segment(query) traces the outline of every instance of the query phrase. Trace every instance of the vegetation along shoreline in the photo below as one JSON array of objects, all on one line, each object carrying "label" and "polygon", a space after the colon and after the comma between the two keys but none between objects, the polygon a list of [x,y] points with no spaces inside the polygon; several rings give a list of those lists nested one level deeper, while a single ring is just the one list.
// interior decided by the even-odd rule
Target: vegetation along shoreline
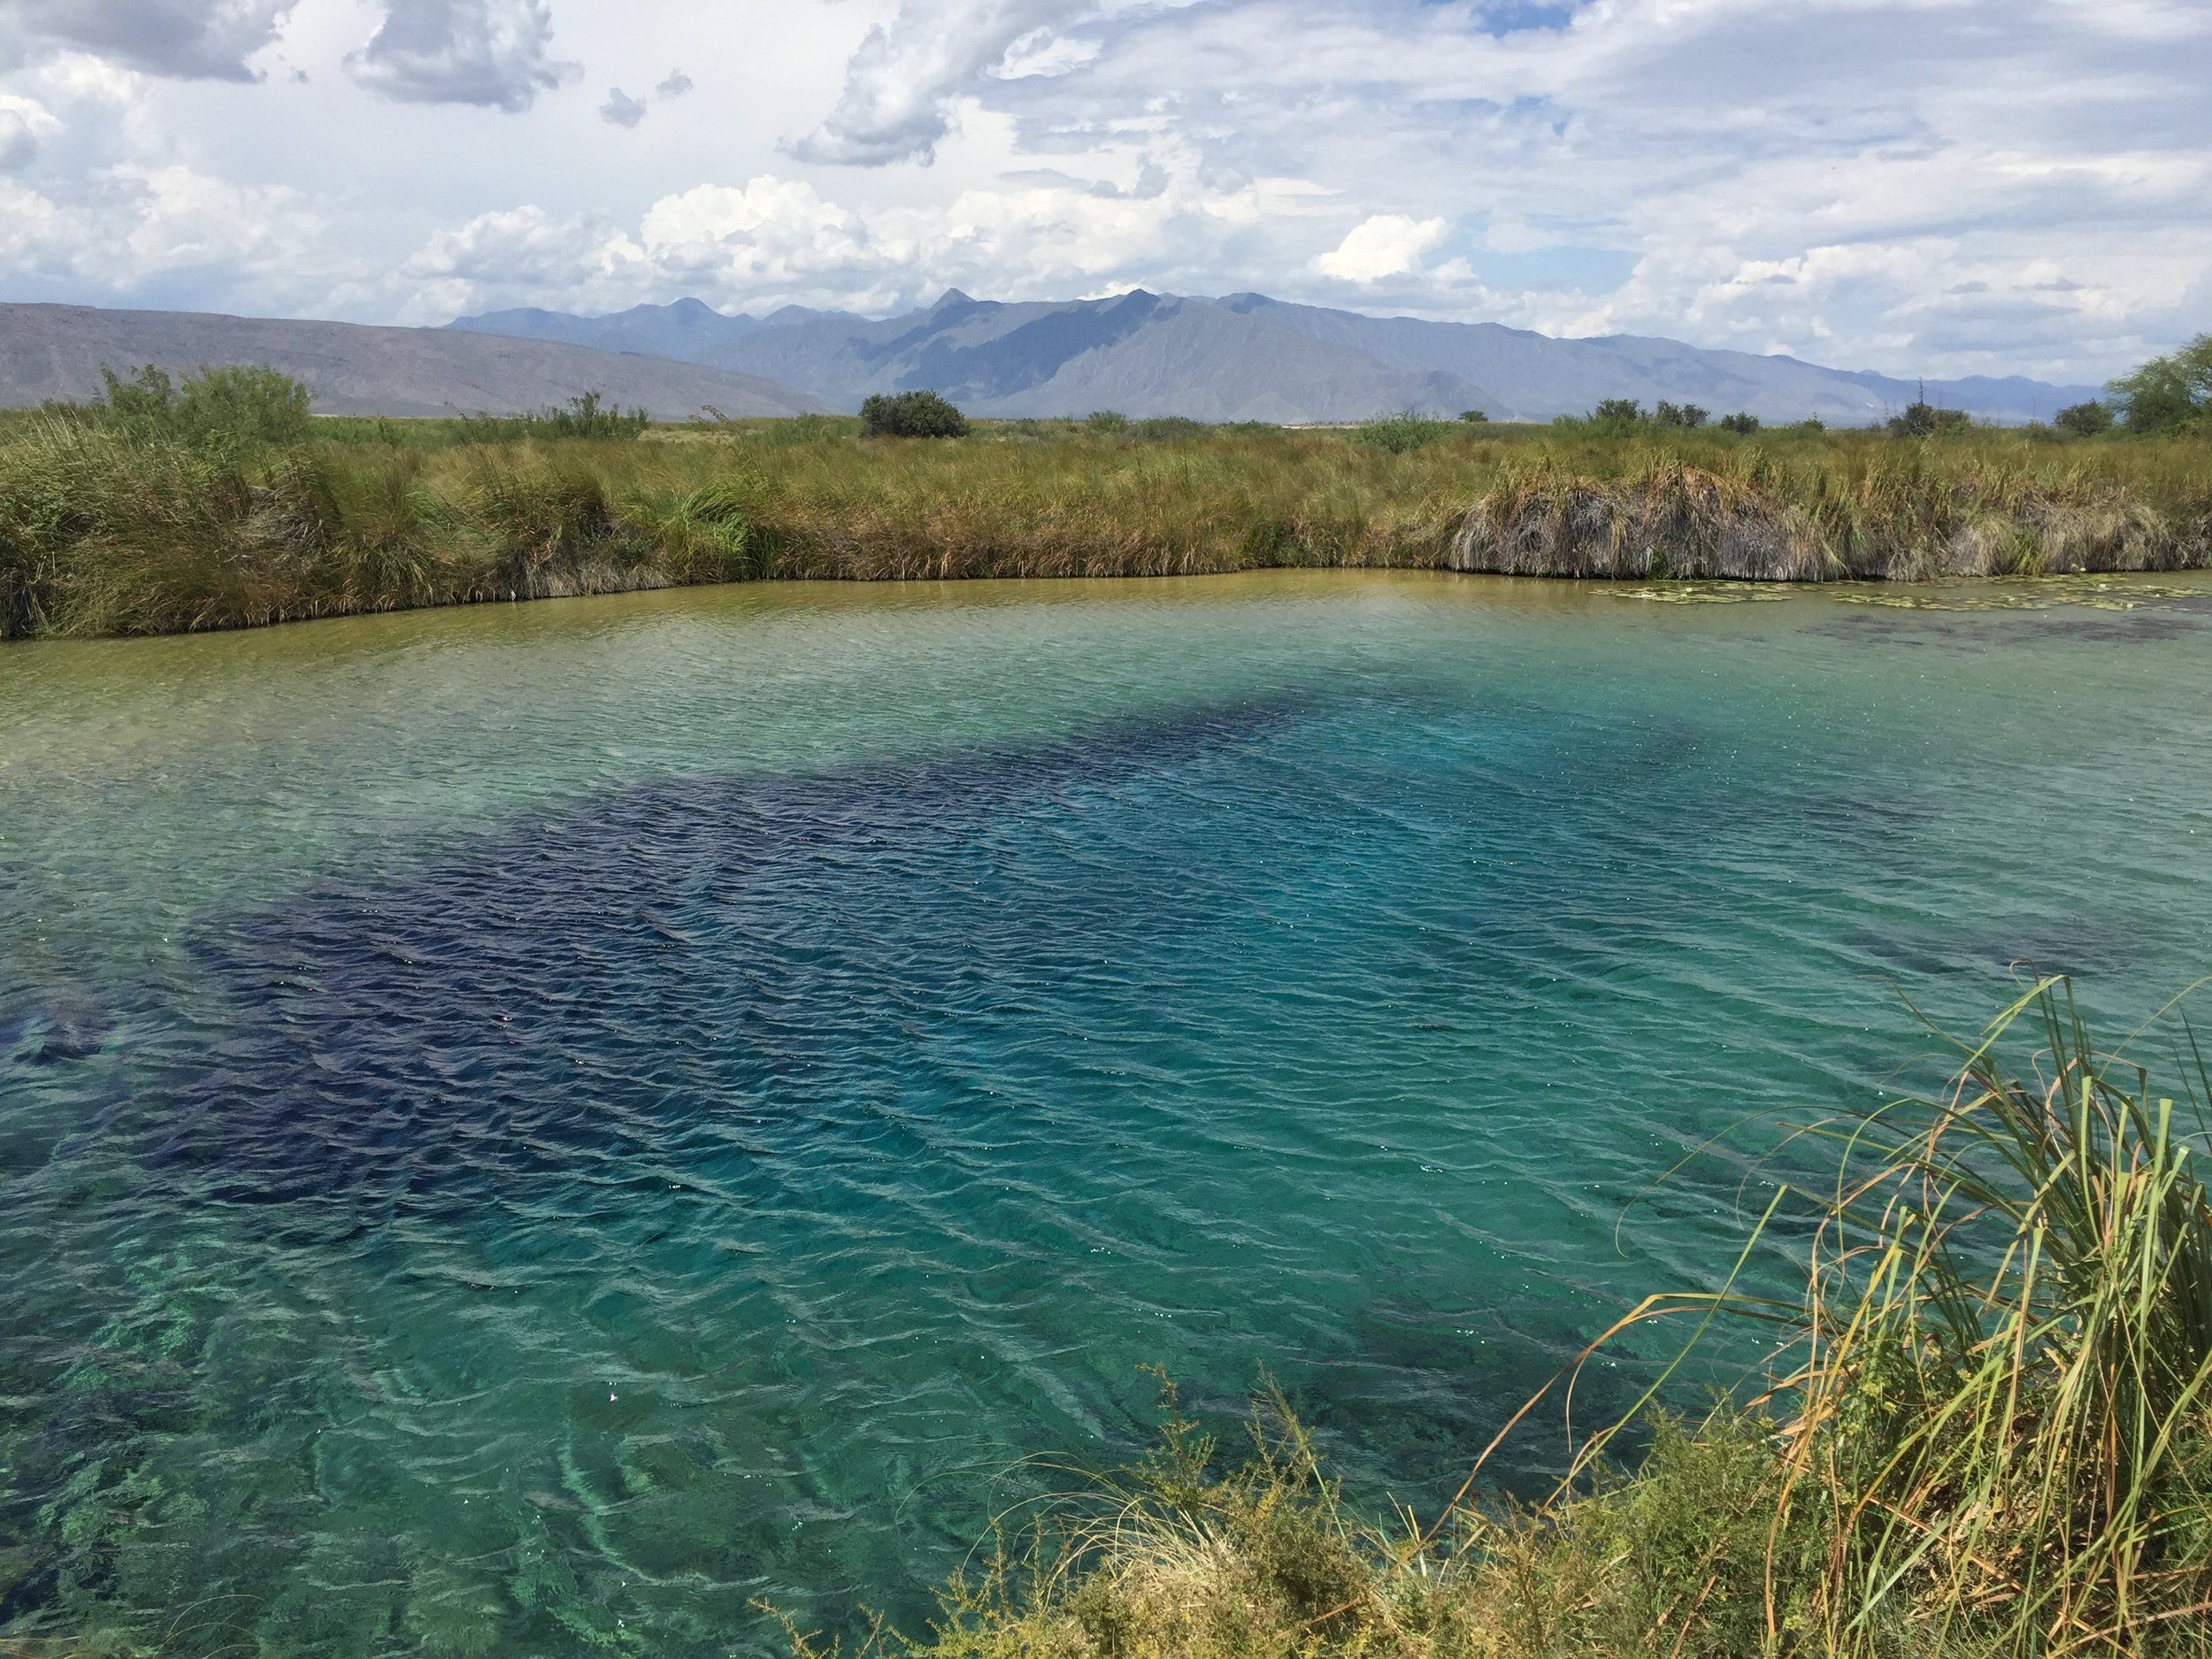
[{"label": "vegetation along shoreline", "polygon": [[[1583,1432],[1563,1479],[1535,1503],[1501,1499],[1481,1457],[1445,1515],[1356,1516],[1280,1397],[1264,1398],[1244,1456],[1227,1455],[1167,1398],[1164,1435],[1153,1455],[987,1540],[923,1631],[868,1630],[856,1649],[785,1624],[796,1659],[1104,1659],[1115,1655],[1194,1659],[1983,1659],[2024,1655],[2203,1659],[2212,1647],[2212,1541],[2203,1402],[2212,1382],[2212,1204],[2199,1172],[2211,1083],[2185,1011],[2171,1004],[2140,1046],[2170,1052],[2161,1076],[2092,1036],[2062,978],[2032,985],[1978,1034],[1948,1044],[1956,1070],[1945,1087],[1796,1126],[1757,1169],[1765,1195],[1742,1255],[1715,1291],[1648,1297],[1584,1351],[1585,1363],[1639,1326],[1673,1326],[1686,1342],[1628,1417]],[[1700,1415],[1670,1415],[1655,1404],[1716,1319],[1758,1333],[1768,1356]],[[1579,1363],[1540,1394],[1500,1435],[1560,1417]],[[1789,1260],[1772,1286],[1750,1284],[1746,1264],[1766,1245]],[[1624,1430],[1649,1431],[1640,1455],[1622,1456]],[[1793,1145],[1805,1174],[1793,1180],[1778,1160]]]},{"label": "vegetation along shoreline", "polygon": [[2044,427],[1987,429],[1917,404],[1878,432],[1770,427],[1691,408],[1602,404],[1587,418],[1532,427],[1401,414],[1347,429],[1296,429],[1119,418],[971,424],[929,393],[873,400],[863,415],[656,426],[588,396],[542,416],[403,421],[311,416],[303,388],[269,370],[218,369],[175,382],[156,370],[110,382],[102,401],[0,416],[0,640],[167,634],[432,606],[770,579],[879,580],[1196,574],[1286,566],[1420,569],[1548,577],[1814,582],[2166,571],[2212,566],[2212,398],[2203,395],[2210,338],[2118,385],[2127,418],[2089,404]]}]

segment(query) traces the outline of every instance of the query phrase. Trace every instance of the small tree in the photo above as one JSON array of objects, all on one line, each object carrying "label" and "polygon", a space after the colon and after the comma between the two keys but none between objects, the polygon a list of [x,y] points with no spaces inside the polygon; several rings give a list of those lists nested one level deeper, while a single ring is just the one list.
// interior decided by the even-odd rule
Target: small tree
[{"label": "small tree", "polygon": [[177,381],[160,367],[148,364],[126,380],[103,366],[104,396],[94,411],[96,419],[136,437],[163,437],[191,444],[235,443],[293,444],[306,439],[311,425],[311,396],[304,385],[277,370],[261,365],[204,368]]},{"label": "small tree", "polygon": [[1486,411],[1477,409],[1471,409],[1462,412],[1459,419],[1462,422],[1471,424],[1487,424],[1491,419]]},{"label": "small tree", "polygon": [[2126,429],[2133,435],[2163,435],[2212,429],[2212,334],[2200,335],[2176,353],[2151,360],[2129,375],[2113,381],[2108,388],[2125,403]]},{"label": "small tree", "polygon": [[1632,399],[1614,398],[1600,402],[1588,416],[1588,425],[1608,432],[1622,434],[1645,424],[1645,415],[1640,404]]},{"label": "small tree", "polygon": [[650,416],[642,407],[626,411],[604,400],[602,393],[595,389],[572,398],[565,406],[548,409],[526,419],[533,434],[604,441],[633,441],[642,436],[650,425]]},{"label": "small tree", "polygon": [[1923,438],[1964,430],[1970,424],[1969,415],[1963,411],[1935,407],[1925,402],[1924,396],[1890,420],[1887,428],[1892,436],[1904,438]]},{"label": "small tree", "polygon": [[864,400],[860,409],[864,435],[914,438],[960,438],[969,434],[970,426],[965,417],[949,402],[933,391],[916,390],[893,395],[874,394]]},{"label": "small tree", "polygon": [[1740,411],[1724,417],[1718,423],[1720,429],[1739,437],[1748,437],[1760,430],[1761,423],[1758,418],[1747,412]]},{"label": "small tree", "polygon": [[2110,406],[2101,402],[2091,401],[2061,409],[2055,418],[2055,423],[2059,428],[2079,436],[2091,437],[2108,432],[2115,425],[2115,417]]},{"label": "small tree", "polygon": [[1654,423],[1661,426],[1690,429],[1701,427],[1709,418],[1709,411],[1695,404],[1678,405],[1663,400],[1657,404],[1653,418]]}]

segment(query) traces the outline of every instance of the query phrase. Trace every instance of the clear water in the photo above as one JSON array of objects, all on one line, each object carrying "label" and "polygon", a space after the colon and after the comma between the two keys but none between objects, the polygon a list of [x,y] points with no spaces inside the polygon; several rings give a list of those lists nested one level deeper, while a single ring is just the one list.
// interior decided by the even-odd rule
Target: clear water
[{"label": "clear water", "polygon": [[[2212,964],[2212,588],[2170,583],[2012,609],[1897,610],[1808,592],[1759,603],[1663,605],[1577,588],[1425,576],[1276,576],[1162,583],[744,588],[346,621],[219,638],[9,649],[0,672],[0,1635],[131,1635],[181,1651],[719,1654],[768,1645],[753,1596],[834,1624],[866,1603],[910,1618],[995,1510],[1061,1479],[1021,1464],[1027,1454],[1110,1463],[1147,1434],[1158,1364],[1203,1409],[1231,1412],[1271,1371],[1363,1494],[1434,1504],[1509,1408],[1641,1291],[1710,1279],[1740,1235],[1731,1171],[1693,1171],[1621,1220],[1623,1207],[1702,1139],[1751,1112],[1865,1099],[1921,1044],[1903,995],[1959,1021],[1986,1012],[2028,959],[2082,972],[2093,1009],[2131,1017]],[[1532,1475],[1557,1449],[1540,1432],[1513,1466]]]}]

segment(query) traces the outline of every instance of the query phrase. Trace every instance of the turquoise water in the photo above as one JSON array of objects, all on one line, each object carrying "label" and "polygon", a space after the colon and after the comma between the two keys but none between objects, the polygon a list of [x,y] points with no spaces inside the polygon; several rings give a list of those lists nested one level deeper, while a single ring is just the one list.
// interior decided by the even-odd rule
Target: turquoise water
[{"label": "turquoise water", "polygon": [[[1622,1211],[1693,1147],[1749,1113],[1870,1101],[1923,1042],[1903,999],[1971,1023],[2033,963],[2080,972],[2093,1010],[2131,1018],[2212,964],[2212,585],[1947,590],[1907,610],[1837,593],[1680,605],[1567,586],[1348,573],[1106,584],[741,588],[364,619],[209,638],[9,649],[0,679],[0,1635],[127,1635],[180,1652],[718,1654],[770,1645],[750,1597],[835,1626],[865,1604],[911,1618],[995,1510],[1061,1483],[1024,1456],[1110,1463],[1144,1440],[1162,1365],[1201,1409],[1232,1415],[1271,1372],[1365,1501],[1440,1502],[1502,1417],[1642,1291],[1711,1280],[1741,1238],[1740,1162],[1709,1161]],[[1535,1479],[1558,1457],[1555,1420],[1521,1442],[1503,1471]],[[1585,1409],[1631,1397],[1630,1363],[1591,1379]]]}]

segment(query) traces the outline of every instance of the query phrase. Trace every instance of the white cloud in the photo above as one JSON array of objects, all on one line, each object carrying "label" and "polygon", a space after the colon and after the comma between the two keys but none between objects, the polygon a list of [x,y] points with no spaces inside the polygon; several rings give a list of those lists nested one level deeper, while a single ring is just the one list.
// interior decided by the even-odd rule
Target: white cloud
[{"label": "white cloud", "polygon": [[1371,216],[1352,229],[1336,249],[1319,257],[1315,265],[1323,274],[1357,283],[1371,283],[1417,270],[1423,257],[1448,236],[1450,227],[1442,218],[1417,220],[1401,214]]},{"label": "white cloud", "polygon": [[1048,49],[1051,30],[1064,19],[1069,7],[1054,0],[903,0],[893,21],[871,31],[851,59],[841,96],[819,129],[789,147],[803,161],[864,165],[934,159],[935,147],[949,133],[952,100],[1000,68],[1018,47],[1033,59]]},{"label": "white cloud", "polygon": [[13,172],[28,165],[37,155],[41,139],[59,131],[62,125],[42,104],[27,97],[0,94],[0,172]]},{"label": "white cloud", "polygon": [[475,104],[517,113],[530,107],[540,95],[575,79],[581,68],[552,56],[552,19],[546,0],[386,0],[385,18],[366,44],[346,58],[347,67],[358,82],[382,96],[403,102]]},{"label": "white cloud", "polygon": [[248,61],[276,39],[297,0],[10,0],[2,27],[12,25],[36,43],[79,49],[103,55],[127,66],[157,75],[241,81],[257,78]]},{"label": "white cloud", "polygon": [[607,97],[599,109],[600,117],[605,122],[628,128],[635,128],[643,120],[648,110],[647,103],[626,94],[618,86],[611,89]]},{"label": "white cloud", "polygon": [[1038,28],[1013,41],[997,65],[987,72],[995,78],[1008,81],[1029,78],[1049,78],[1064,75],[1094,60],[1102,49],[1099,41],[1068,35],[1055,35],[1050,29]]}]

